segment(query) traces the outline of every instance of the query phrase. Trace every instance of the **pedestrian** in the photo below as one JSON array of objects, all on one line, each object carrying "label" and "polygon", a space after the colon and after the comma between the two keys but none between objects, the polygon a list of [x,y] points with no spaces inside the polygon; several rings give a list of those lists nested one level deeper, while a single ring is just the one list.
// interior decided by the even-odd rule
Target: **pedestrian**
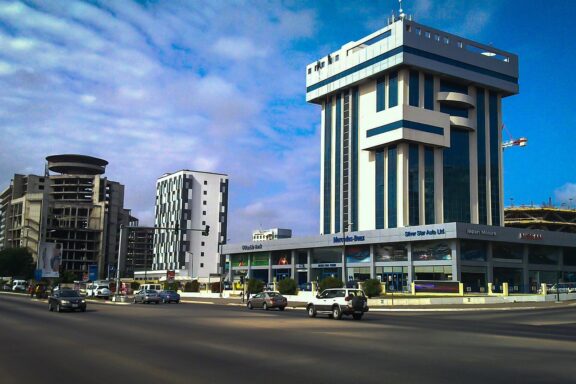
[{"label": "pedestrian", "polygon": [[244,291],[241,291],[240,294],[241,300],[243,304],[244,302]]},{"label": "pedestrian", "polygon": [[33,297],[35,292],[35,288],[34,284],[31,284],[28,289],[28,293],[29,293],[31,298]]}]

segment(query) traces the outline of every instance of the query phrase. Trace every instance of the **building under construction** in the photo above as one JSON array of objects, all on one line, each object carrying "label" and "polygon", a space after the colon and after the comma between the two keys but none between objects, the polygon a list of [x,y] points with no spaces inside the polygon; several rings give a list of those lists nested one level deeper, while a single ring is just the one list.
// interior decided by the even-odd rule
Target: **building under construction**
[{"label": "building under construction", "polygon": [[116,267],[119,242],[119,229],[121,224],[129,225],[131,221],[130,211],[124,208],[124,186],[103,176],[108,161],[88,156],[72,154],[47,156],[46,170],[44,176],[15,174],[9,187],[0,193],[0,248],[26,247],[37,261],[41,244],[50,243],[60,244],[62,251],[62,258],[59,272],[66,271],[74,273],[78,279],[86,278],[90,270],[100,278],[107,277]]},{"label": "building under construction", "polygon": [[525,206],[509,207],[504,210],[505,218],[505,226],[510,227],[530,229],[537,229],[551,231],[555,231],[571,233],[576,233],[576,209],[565,208],[563,207],[558,208],[550,205],[537,207],[533,206]]}]

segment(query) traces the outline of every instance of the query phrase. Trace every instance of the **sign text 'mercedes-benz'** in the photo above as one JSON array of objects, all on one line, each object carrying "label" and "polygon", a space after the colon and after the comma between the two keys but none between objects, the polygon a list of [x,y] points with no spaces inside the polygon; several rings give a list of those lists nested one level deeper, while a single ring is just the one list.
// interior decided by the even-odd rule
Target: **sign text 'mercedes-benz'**
[{"label": "sign text 'mercedes-benz'", "polygon": [[355,235],[354,236],[350,236],[342,237],[334,236],[333,239],[333,243],[355,242],[363,241],[365,240],[365,236]]}]

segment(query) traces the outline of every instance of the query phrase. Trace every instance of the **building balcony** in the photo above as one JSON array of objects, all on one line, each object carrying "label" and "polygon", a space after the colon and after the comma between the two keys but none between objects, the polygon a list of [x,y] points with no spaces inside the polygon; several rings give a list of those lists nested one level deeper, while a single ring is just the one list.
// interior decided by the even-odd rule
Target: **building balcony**
[{"label": "building balcony", "polygon": [[474,98],[469,95],[461,93],[455,92],[438,92],[437,97],[438,102],[450,106],[462,108],[475,108],[475,102]]},{"label": "building balcony", "polygon": [[473,124],[471,119],[464,117],[454,116],[450,116],[450,125],[453,127],[461,129],[470,130],[474,130],[475,128],[474,124]]}]

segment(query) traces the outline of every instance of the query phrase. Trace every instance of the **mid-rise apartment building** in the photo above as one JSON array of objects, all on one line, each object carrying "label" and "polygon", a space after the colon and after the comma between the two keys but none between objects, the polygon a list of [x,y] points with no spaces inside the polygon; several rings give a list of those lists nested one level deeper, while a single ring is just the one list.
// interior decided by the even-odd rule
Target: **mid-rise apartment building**
[{"label": "mid-rise apartment building", "polygon": [[[211,274],[220,273],[220,245],[226,242],[227,226],[228,196],[228,176],[224,174],[184,170],[164,175],[157,180],[155,214],[154,257],[153,270],[185,270],[185,272],[180,271],[180,275],[186,275],[190,277],[207,277]],[[209,230],[207,235],[202,233],[208,226]]]}]

